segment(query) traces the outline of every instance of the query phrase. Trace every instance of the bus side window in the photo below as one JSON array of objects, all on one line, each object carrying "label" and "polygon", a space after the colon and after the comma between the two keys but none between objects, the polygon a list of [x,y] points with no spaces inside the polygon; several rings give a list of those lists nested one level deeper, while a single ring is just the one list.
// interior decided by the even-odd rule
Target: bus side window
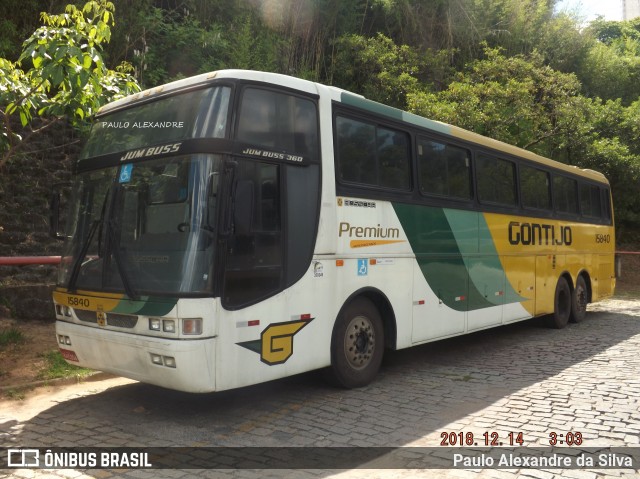
[{"label": "bus side window", "polygon": [[410,186],[410,162],[409,135],[405,132],[376,126],[368,122],[337,116],[336,121],[336,133],[338,165],[337,169],[340,180],[366,185],[394,189],[408,190]]},{"label": "bus side window", "polygon": [[510,161],[486,155],[480,154],[477,159],[477,171],[478,197],[481,202],[512,206],[516,206],[516,185],[515,164]]},{"label": "bus side window", "polygon": [[318,157],[319,146],[317,112],[316,104],[311,100],[280,92],[248,87],[243,92],[239,116],[237,132],[237,139],[243,142],[267,148],[289,152],[299,156],[314,160]]},{"label": "bus side window", "polygon": [[420,177],[420,189],[423,194],[446,196],[459,199],[471,199],[471,181],[470,160],[471,156],[469,150],[452,145],[424,139],[418,139],[418,157]]},{"label": "bus side window", "polygon": [[580,184],[580,206],[582,215],[591,218],[601,218],[602,212],[600,190],[599,186],[584,184]]},{"label": "bus side window", "polygon": [[553,180],[554,196],[555,208],[557,212],[571,214],[578,214],[577,181],[573,179],[564,176],[556,175]]},{"label": "bus side window", "polygon": [[338,147],[339,171],[340,178],[345,181],[363,184],[375,185],[377,181],[375,151],[376,146],[375,139],[375,126],[370,124],[338,116],[336,120],[336,135]]},{"label": "bus side window", "polygon": [[548,172],[525,165],[521,165],[520,170],[520,186],[522,198],[522,203],[525,208],[539,209],[544,210],[551,210],[550,176]]}]

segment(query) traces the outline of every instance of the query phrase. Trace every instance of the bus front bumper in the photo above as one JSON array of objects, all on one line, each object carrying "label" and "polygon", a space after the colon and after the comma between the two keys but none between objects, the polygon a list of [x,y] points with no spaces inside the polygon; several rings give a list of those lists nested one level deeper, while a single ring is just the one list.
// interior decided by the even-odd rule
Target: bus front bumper
[{"label": "bus front bumper", "polygon": [[59,320],[55,323],[59,349],[69,364],[90,368],[179,391],[202,393],[215,391],[215,338],[184,340],[149,337],[130,334],[74,324]]}]

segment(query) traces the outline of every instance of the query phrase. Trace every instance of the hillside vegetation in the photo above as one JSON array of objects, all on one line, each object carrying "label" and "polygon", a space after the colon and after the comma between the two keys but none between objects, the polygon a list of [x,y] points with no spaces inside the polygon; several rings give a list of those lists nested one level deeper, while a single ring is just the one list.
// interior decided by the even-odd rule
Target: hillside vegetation
[{"label": "hillside vegetation", "polygon": [[[4,117],[0,141],[1,167],[33,154],[27,141],[52,121],[70,126],[72,141],[77,142],[98,106],[122,94],[203,72],[226,68],[244,68],[278,72],[339,86],[376,100],[511,143],[559,161],[604,172],[611,181],[617,222],[625,233],[640,217],[640,197],[637,193],[640,168],[640,18],[629,22],[596,21],[586,24],[572,14],[555,11],[556,0],[172,0],[144,0],[79,2],[62,17],[54,16],[65,12],[66,1],[4,0],[0,4],[0,103],[0,117]],[[8,186],[0,181],[0,202],[5,205]],[[90,44],[90,56],[87,48],[72,50],[74,45]],[[51,15],[39,16],[44,4]]]}]

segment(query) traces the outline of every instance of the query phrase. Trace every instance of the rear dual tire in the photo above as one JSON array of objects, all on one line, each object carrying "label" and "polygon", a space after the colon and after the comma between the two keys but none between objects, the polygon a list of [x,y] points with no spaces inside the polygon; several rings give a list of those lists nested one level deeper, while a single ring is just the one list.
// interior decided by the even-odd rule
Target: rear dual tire
[{"label": "rear dual tire", "polygon": [[554,313],[547,318],[547,322],[550,327],[557,329],[561,329],[567,326],[569,321],[577,323],[583,321],[586,315],[586,309],[588,302],[588,289],[584,278],[581,274],[577,279],[575,288],[572,291],[567,280],[563,277],[559,277],[554,297]]}]

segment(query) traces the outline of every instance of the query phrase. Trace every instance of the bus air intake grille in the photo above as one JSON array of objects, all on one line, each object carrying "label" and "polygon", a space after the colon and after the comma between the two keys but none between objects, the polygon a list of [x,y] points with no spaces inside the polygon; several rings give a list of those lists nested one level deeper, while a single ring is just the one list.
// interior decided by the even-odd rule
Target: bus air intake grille
[{"label": "bus air intake grille", "polygon": [[85,322],[97,323],[97,316],[95,311],[82,310],[78,309],[74,309],[74,312],[78,319]]},{"label": "bus air intake grille", "polygon": [[[138,316],[115,313],[105,313],[107,325],[122,328],[133,329],[136,325],[138,320]],[[74,309],[74,311],[79,320],[86,322],[97,324],[98,320],[97,313],[94,311]]]},{"label": "bus air intake grille", "polygon": [[123,314],[113,313],[107,313],[107,324],[111,326],[130,329],[135,327],[138,320],[138,316],[127,315]]}]

